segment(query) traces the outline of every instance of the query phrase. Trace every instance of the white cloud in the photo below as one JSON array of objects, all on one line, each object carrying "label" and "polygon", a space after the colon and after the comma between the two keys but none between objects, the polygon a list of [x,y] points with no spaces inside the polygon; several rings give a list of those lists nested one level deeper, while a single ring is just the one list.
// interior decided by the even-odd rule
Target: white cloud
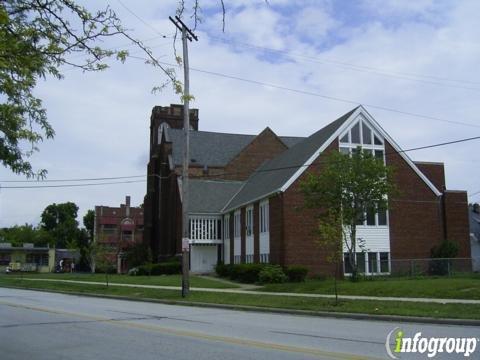
[{"label": "white cloud", "polygon": [[301,10],[299,14],[295,17],[296,21],[295,31],[298,35],[306,38],[315,43],[321,42],[329,32],[337,28],[341,23],[334,18],[323,8],[318,8],[310,6]]},{"label": "white cloud", "polygon": [[[288,33],[288,27],[294,28],[292,16],[281,7],[267,6],[260,2],[240,2],[227,18],[227,34],[236,40],[266,47],[283,49],[320,60],[314,61],[295,56],[288,61],[272,61],[282,55],[263,54],[259,51],[210,40],[206,33],[199,31],[200,41],[190,45],[190,60],[192,68],[198,68],[346,99],[459,121],[480,123],[477,108],[480,85],[477,15],[480,7],[477,1],[455,3],[447,13],[442,13],[443,21],[441,25],[419,18],[404,18],[394,28],[379,20],[352,24],[332,12],[332,8],[322,5],[311,10],[315,2],[308,2],[308,12],[329,15],[332,28],[316,29],[328,41],[333,34],[342,33],[342,42],[331,44],[327,50],[321,50],[299,32]],[[146,174],[146,167],[139,164],[148,151],[150,111],[154,105],[166,105],[180,101],[169,89],[158,95],[150,95],[150,89],[165,79],[160,72],[132,59],[124,65],[116,64],[108,71],[100,74],[83,74],[70,70],[64,82],[50,79],[40,85],[37,92],[45,101],[49,117],[57,133],[56,138],[41,145],[41,152],[33,156],[34,166],[49,168],[49,179],[101,177]],[[308,136],[355,105],[255,85],[191,71],[191,85],[195,100],[192,106],[200,108],[200,129],[226,132],[257,133],[268,125],[280,135]],[[71,189],[29,190],[0,189],[0,226],[37,221],[42,210],[51,202],[74,201],[79,205],[81,215],[97,204],[117,206],[128,193],[136,205],[141,202],[145,193],[145,183]],[[476,129],[367,108],[402,147],[408,148],[472,136],[480,132]],[[479,190],[480,168],[476,159],[478,141],[411,153],[412,158],[418,160],[445,161],[448,188]],[[167,7],[150,1],[126,4],[161,32],[174,31],[166,18],[175,11],[175,1],[170,1]],[[135,29],[135,35],[142,39],[153,38],[156,32],[116,5],[127,26]],[[172,50],[165,38],[149,41],[157,56],[166,55],[171,62]],[[221,20],[217,14],[199,28],[221,36]],[[425,82],[400,79],[413,77],[399,74],[414,73],[468,81],[473,83],[458,82],[414,77]],[[2,180],[20,179],[2,168],[0,174]],[[355,67],[332,63],[331,60],[359,65]],[[427,12],[429,4],[414,11]],[[358,66],[385,69],[379,71]],[[313,22],[322,16],[311,16]],[[377,72],[387,73],[394,76],[384,76]],[[476,88],[471,90],[451,86]],[[412,11],[401,7],[398,11]]]}]

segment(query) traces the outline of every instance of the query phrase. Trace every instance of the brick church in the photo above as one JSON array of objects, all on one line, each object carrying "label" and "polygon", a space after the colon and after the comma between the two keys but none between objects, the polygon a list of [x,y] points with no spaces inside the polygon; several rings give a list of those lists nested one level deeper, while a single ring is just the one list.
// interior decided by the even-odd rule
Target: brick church
[{"label": "brick church", "polygon": [[[414,162],[363,107],[359,106],[305,138],[278,136],[268,127],[257,135],[249,135],[200,131],[198,109],[192,109],[190,115],[190,179],[189,196],[190,266],[192,272],[210,272],[219,260],[228,263],[266,263],[308,266],[311,275],[329,272],[332,267],[325,261],[325,255],[316,243],[316,219],[314,210],[304,209],[299,184],[313,168],[320,171],[322,155],[334,149],[346,153],[354,151],[360,146],[395,169],[395,181],[398,191],[397,197],[389,199],[389,211],[371,214],[357,229],[358,234],[365,242],[367,252],[357,254],[361,269],[368,274],[390,274],[395,260],[429,258],[431,248],[445,239],[458,242],[460,250],[458,257],[470,258],[467,195],[465,191],[446,190],[443,163]],[[151,248],[154,258],[159,260],[181,253],[181,171],[184,139],[183,126],[183,108],[180,104],[167,107],[155,106],[152,111],[150,130],[150,156],[148,166],[147,192],[144,203],[145,224],[144,235]],[[343,271],[348,274],[349,269],[344,266]]]}]

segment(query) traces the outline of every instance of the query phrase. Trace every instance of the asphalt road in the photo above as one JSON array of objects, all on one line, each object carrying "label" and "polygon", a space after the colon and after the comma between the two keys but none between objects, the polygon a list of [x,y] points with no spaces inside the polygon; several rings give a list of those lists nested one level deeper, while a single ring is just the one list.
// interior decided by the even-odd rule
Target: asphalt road
[{"label": "asphalt road", "polygon": [[[303,359],[316,358],[327,359],[388,358],[385,348],[386,335],[398,325],[408,336],[421,330],[422,336],[451,337],[480,337],[479,327],[435,325],[340,319],[248,312],[95,298],[22,290],[0,288],[0,359],[5,360],[16,360],[31,359],[39,360],[64,359],[80,360],[87,359],[192,359],[196,360],[231,359]],[[427,355],[402,354],[402,359],[427,359]],[[469,358],[480,359],[480,348]],[[439,359],[456,358],[452,355],[434,357]],[[458,358],[466,358],[458,354]]]}]

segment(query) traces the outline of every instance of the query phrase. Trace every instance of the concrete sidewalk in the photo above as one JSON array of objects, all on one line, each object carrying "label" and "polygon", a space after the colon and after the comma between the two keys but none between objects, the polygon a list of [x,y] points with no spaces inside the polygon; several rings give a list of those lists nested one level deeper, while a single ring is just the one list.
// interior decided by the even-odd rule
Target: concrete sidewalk
[{"label": "concrete sidewalk", "polygon": [[[428,303],[451,304],[471,304],[480,305],[480,300],[454,299],[422,298],[394,297],[357,296],[353,295],[339,295],[338,298],[348,300],[364,300],[387,301],[417,302]],[[246,290],[238,289],[223,289],[190,287],[191,291],[240,294],[257,295],[280,296],[316,298],[335,298],[335,295],[302,293],[272,292]],[[109,286],[114,286],[136,288],[144,288],[168,290],[181,290],[181,286],[171,286],[149,285],[133,284],[113,283],[109,282]],[[57,282],[82,284],[105,285],[105,282],[82,281],[72,280],[53,279],[23,278],[23,280],[30,281],[38,281]]]}]

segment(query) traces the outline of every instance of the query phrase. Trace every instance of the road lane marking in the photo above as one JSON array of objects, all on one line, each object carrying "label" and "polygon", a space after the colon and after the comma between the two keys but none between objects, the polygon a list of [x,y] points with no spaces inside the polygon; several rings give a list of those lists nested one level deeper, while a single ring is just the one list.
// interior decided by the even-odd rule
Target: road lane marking
[{"label": "road lane marking", "polygon": [[375,344],[384,346],[384,341],[379,341],[363,340],[346,338],[334,337],[325,336],[312,334],[300,333],[291,332],[283,331],[278,331],[272,330],[269,332],[280,334],[297,336],[315,338],[331,340],[340,341],[344,341],[362,343]]},{"label": "road lane marking", "polygon": [[361,356],[352,354],[326,351],[317,349],[278,344],[238,338],[207,334],[185,330],[181,330],[163,327],[151,324],[132,323],[137,319],[126,319],[120,320],[110,319],[105,317],[89,315],[80,313],[57,310],[42,307],[19,304],[0,300],[0,305],[3,305],[35,311],[49,313],[59,315],[77,317],[129,328],[134,328],[142,330],[147,330],[159,332],[168,335],[187,337],[210,341],[221,342],[229,344],[238,345],[263,349],[299,353],[320,357],[325,357],[330,359],[347,360],[355,360],[380,359],[369,356]]}]

